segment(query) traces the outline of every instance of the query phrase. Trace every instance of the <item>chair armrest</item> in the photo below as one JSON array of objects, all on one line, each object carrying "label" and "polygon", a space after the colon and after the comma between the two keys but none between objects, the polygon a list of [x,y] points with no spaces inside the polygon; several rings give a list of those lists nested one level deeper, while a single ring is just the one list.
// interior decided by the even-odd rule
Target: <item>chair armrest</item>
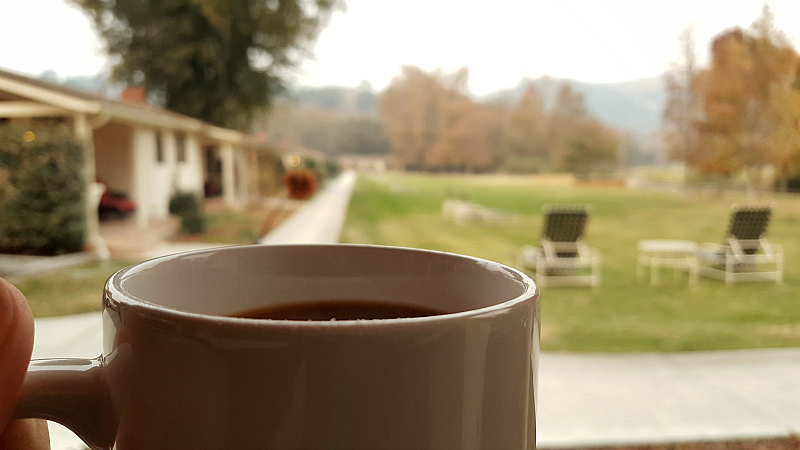
[{"label": "chair armrest", "polygon": [[585,245],[582,241],[572,242],[554,242],[547,239],[542,239],[541,242],[545,257],[549,259],[564,259],[558,257],[558,252],[574,252],[578,254],[577,256],[580,257],[582,252],[585,252],[587,247]]},{"label": "chair armrest", "polygon": [[773,245],[769,243],[766,239],[761,239],[760,246],[762,250],[765,254],[772,255],[779,253],[782,253],[782,247],[779,245]]},{"label": "chair armrest", "polygon": [[542,251],[540,248],[534,247],[530,245],[524,245],[520,250],[517,257],[517,264],[519,268],[531,267],[535,266],[538,258],[542,257]]},{"label": "chair armrest", "polygon": [[698,246],[695,256],[699,260],[719,262],[721,260],[724,262],[725,255],[730,251],[729,247],[724,245],[712,243],[703,243]]}]

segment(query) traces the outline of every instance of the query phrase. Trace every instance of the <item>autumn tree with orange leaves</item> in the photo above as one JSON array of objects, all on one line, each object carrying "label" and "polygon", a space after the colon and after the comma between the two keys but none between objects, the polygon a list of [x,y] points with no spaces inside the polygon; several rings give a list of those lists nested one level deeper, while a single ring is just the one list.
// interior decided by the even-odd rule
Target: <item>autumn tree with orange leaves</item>
[{"label": "autumn tree with orange leaves", "polygon": [[693,55],[687,53],[686,37],[682,36],[684,60],[691,62],[667,77],[668,97],[664,114],[667,143],[673,150],[673,157],[677,156],[700,174],[721,176],[724,180],[742,172],[746,175],[751,187],[760,188],[764,186],[761,167],[774,165],[779,180],[785,185],[787,177],[800,171],[800,92],[799,88],[800,58],[783,33],[775,28],[773,15],[766,4],[759,18],[746,30],[737,27],[723,32],[714,39],[711,46],[711,65],[705,70],[694,70],[691,65]]},{"label": "autumn tree with orange leaves", "polygon": [[618,133],[589,115],[582,96],[565,85],[561,90],[553,111],[545,111],[541,94],[531,85],[516,104],[490,103],[479,103],[472,100],[467,92],[468,72],[465,68],[448,75],[438,70],[428,73],[416,67],[406,65],[379,98],[378,107],[385,134],[391,143],[392,153],[407,169],[415,169],[476,172],[495,170],[514,158],[527,158],[538,162],[540,170],[558,170],[587,174],[599,165],[616,161],[620,140]]}]

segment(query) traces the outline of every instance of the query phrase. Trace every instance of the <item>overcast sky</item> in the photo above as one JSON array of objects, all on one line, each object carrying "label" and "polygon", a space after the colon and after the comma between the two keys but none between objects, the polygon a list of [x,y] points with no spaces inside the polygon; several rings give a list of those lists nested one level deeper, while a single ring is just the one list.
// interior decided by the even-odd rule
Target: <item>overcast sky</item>
[{"label": "overcast sky", "polygon": [[[321,34],[315,49],[315,58],[302,65],[296,78],[297,84],[355,86],[366,79],[377,89],[382,89],[404,64],[416,65],[428,70],[439,68],[450,71],[466,65],[470,70],[470,88],[477,95],[516,85],[522,78],[548,75],[590,82],[610,82],[657,76],[663,73],[677,53],[677,37],[687,25],[694,25],[698,56],[705,61],[709,39],[730,26],[749,26],[760,13],[764,2],[759,0],[627,1],[467,0],[348,0],[347,12],[335,14],[330,24]],[[65,4],[64,0],[0,0],[0,68],[35,75],[52,68],[60,75],[91,75],[104,71],[108,63],[103,54],[103,47],[82,12]],[[800,32],[800,0],[768,1],[778,25],[797,47]]]}]

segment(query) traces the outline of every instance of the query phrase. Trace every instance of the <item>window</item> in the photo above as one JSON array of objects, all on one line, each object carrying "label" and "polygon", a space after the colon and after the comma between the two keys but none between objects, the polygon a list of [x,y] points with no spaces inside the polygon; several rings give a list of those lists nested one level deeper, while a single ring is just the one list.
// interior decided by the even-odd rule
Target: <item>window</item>
[{"label": "window", "polygon": [[176,146],[177,152],[177,161],[180,163],[186,163],[186,138],[184,133],[177,133],[175,137]]},{"label": "window", "polygon": [[156,131],[156,162],[163,163],[165,159],[164,156],[163,139],[161,131]]}]

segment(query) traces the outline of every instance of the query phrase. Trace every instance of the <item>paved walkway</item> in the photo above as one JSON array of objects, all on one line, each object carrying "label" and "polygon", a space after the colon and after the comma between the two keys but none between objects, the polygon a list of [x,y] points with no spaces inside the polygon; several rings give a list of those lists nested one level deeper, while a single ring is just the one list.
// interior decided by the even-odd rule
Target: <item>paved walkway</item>
[{"label": "paved walkway", "polygon": [[747,350],[658,354],[580,354],[542,353],[540,363],[537,439],[541,448],[637,443],[646,443],[786,436],[800,432],[800,348],[785,349]]},{"label": "paved walkway", "polygon": [[[585,354],[545,353],[541,355],[538,395],[537,430],[539,447],[544,448],[760,437],[774,437],[800,433],[800,357],[800,349],[751,350],[662,354]],[[262,243],[328,243],[337,241],[355,180],[353,173],[346,173],[330,184],[292,217],[263,239]],[[66,317],[37,319],[34,357],[96,357],[100,352],[100,318],[98,312]],[[68,429],[51,423],[51,439],[54,450],[78,449],[84,447]],[[160,247],[156,253],[162,254],[193,249],[184,247]]]},{"label": "paved walkway", "polygon": [[347,171],[343,173],[327,185],[324,190],[317,194],[290,217],[283,222],[258,242],[262,244],[321,243],[338,243],[340,233],[344,223],[352,192],[356,179],[355,173]]}]

